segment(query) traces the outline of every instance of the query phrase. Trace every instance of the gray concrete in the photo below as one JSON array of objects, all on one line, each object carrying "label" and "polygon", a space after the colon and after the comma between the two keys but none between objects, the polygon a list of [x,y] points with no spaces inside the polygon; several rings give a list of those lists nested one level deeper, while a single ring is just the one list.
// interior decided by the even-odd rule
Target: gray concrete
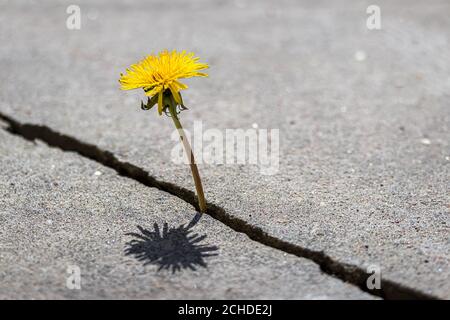
[{"label": "gray concrete", "polygon": [[366,27],[366,7],[373,2],[321,1],[315,3],[294,1],[248,3],[244,1],[226,2],[199,1],[192,4],[157,2],[137,5],[133,2],[82,2],[83,21],[81,30],[71,31],[65,28],[67,2],[30,4],[16,0],[2,5],[0,12],[0,65],[1,69],[0,111],[24,122],[43,124],[111,151],[120,158],[145,168],[151,175],[193,190],[192,180],[187,166],[172,164],[170,154],[175,142],[169,139],[172,129],[171,120],[139,109],[142,92],[119,92],[117,80],[120,72],[147,53],[169,47],[193,50],[211,64],[210,79],[192,79],[184,98],[190,109],[182,114],[182,120],[190,129],[195,119],[203,119],[205,128],[250,128],[254,122],[261,128],[279,128],[281,148],[280,172],[272,176],[264,176],[252,165],[204,165],[200,167],[208,200],[225,208],[228,214],[239,217],[279,238],[307,248],[323,251],[337,261],[365,267],[371,264],[379,265],[384,278],[442,298],[450,298],[449,242],[450,114],[448,102],[450,85],[449,3],[445,1],[377,1],[382,11],[382,31],[369,31]]},{"label": "gray concrete", "polygon": [[[130,179],[117,176],[115,172],[89,160],[39,144],[32,143],[0,131],[1,172],[0,177],[1,211],[0,218],[0,299],[89,298],[217,299],[373,299],[371,295],[362,292],[355,287],[323,274],[314,263],[261,245],[232,230],[208,216],[204,216],[194,225],[187,227],[196,214],[186,203],[156,189],[146,187]],[[68,276],[67,268],[77,265],[81,272],[81,290],[70,290],[66,285]],[[140,226],[153,234],[146,237],[136,226]],[[159,237],[155,234],[154,223],[159,227]],[[169,231],[164,235],[164,223]],[[132,240],[142,242],[130,244]]]}]

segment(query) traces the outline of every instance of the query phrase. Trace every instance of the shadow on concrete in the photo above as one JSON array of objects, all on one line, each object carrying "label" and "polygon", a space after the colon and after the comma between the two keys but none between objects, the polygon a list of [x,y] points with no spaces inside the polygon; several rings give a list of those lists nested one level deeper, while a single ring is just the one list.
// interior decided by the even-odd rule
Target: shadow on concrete
[{"label": "shadow on concrete", "polygon": [[183,225],[169,228],[167,223],[163,223],[162,232],[160,230],[160,226],[155,222],[153,226],[153,231],[145,229],[138,225],[139,233],[126,233],[136,238],[126,244],[125,254],[134,256],[137,260],[142,261],[144,265],[153,264],[160,266],[158,270],[170,270],[174,273],[183,269],[187,269],[196,270],[198,266],[206,268],[205,258],[217,255],[218,247],[204,244],[200,244],[207,236],[198,234],[193,232],[193,228],[200,218],[202,214],[197,214],[191,222],[187,226]]}]

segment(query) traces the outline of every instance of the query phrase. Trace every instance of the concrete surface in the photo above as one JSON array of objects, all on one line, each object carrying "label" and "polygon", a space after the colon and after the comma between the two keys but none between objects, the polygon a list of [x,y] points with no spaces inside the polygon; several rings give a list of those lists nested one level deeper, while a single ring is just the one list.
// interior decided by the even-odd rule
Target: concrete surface
[{"label": "concrete surface", "polygon": [[[52,149],[40,143],[34,144],[0,130],[1,171],[0,176],[0,205],[3,209],[0,215],[0,299],[40,299],[47,298],[66,299],[140,298],[163,299],[370,299],[374,298],[355,287],[323,274],[314,263],[261,245],[230,229],[208,216],[196,220],[196,213],[184,202],[156,189],[146,187],[132,180],[119,176],[113,171],[75,154]],[[66,284],[73,266],[78,266],[81,273],[81,290],[69,289]],[[138,226],[149,232],[139,230]]]},{"label": "concrete surface", "polygon": [[256,123],[259,127],[280,129],[280,171],[272,176],[261,175],[257,167],[248,165],[200,165],[207,200],[223,207],[230,216],[238,217],[276,237],[303,247],[324,252],[340,263],[348,263],[365,268],[372,263],[380,267],[384,278],[440,298],[450,298],[449,264],[450,124],[449,94],[450,84],[449,4],[445,1],[378,1],[382,15],[382,30],[371,31],[366,28],[366,8],[372,2],[322,1],[312,3],[295,1],[173,2],[80,2],[83,17],[81,30],[67,30],[65,10],[71,1],[47,2],[6,1],[2,3],[0,17],[0,81],[0,111],[23,122],[41,124],[111,151],[118,157],[141,167],[155,177],[194,190],[188,167],[171,163],[170,152],[176,142],[171,140],[172,126],[169,118],[159,118],[155,112],[142,112],[139,107],[142,92],[123,92],[118,89],[117,77],[130,64],[152,51],[168,48],[193,50],[211,65],[210,78],[189,80],[190,89],[183,95],[189,111],[183,112],[181,120],[190,129],[194,120],[201,119],[205,128],[250,128]]}]

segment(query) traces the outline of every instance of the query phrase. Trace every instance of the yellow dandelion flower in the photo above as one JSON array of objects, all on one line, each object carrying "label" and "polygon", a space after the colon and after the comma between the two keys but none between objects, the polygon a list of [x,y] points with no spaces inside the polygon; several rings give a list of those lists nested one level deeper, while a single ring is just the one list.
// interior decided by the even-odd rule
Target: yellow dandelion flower
[{"label": "yellow dandelion flower", "polygon": [[161,116],[163,111],[171,117],[175,126],[178,131],[189,161],[197,193],[199,211],[204,213],[207,209],[203,188],[199,173],[189,141],[185,133],[178,116],[180,110],[186,109],[181,96],[180,91],[188,88],[186,84],[181,83],[179,79],[195,77],[205,77],[209,75],[198,71],[209,68],[207,64],[199,62],[199,58],[195,57],[194,53],[188,53],[185,51],[178,52],[175,50],[171,52],[165,50],[156,55],[150,55],[136,64],[131,65],[127,70],[126,74],[122,74],[119,80],[122,90],[128,90],[142,88],[147,96],[149,97],[146,106],[142,101],[141,106],[146,111],[158,103],[158,111]]},{"label": "yellow dandelion flower", "polygon": [[126,74],[122,74],[119,81],[121,85],[121,90],[128,90],[142,88],[147,96],[152,97],[147,105],[148,109],[158,102],[158,110],[160,115],[165,108],[164,101],[164,94],[168,89],[177,105],[183,105],[183,103],[180,91],[188,88],[188,86],[180,82],[179,79],[195,77],[205,77],[209,75],[198,71],[209,68],[208,64],[199,62],[199,58],[195,57],[194,53],[181,52],[164,50],[157,55],[152,54],[136,64],[131,65],[127,70]]}]

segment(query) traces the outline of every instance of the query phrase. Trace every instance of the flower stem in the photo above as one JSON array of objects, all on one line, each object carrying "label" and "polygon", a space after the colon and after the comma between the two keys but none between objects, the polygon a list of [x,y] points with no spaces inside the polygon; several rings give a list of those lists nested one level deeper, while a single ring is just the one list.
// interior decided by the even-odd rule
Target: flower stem
[{"label": "flower stem", "polygon": [[169,108],[170,113],[173,121],[178,131],[180,136],[180,140],[182,141],[185,151],[189,161],[197,193],[200,211],[202,213],[206,213],[206,201],[205,201],[203,189],[197,165],[196,165],[192,149],[186,136],[183,128],[176,112],[175,106],[172,104]]}]

